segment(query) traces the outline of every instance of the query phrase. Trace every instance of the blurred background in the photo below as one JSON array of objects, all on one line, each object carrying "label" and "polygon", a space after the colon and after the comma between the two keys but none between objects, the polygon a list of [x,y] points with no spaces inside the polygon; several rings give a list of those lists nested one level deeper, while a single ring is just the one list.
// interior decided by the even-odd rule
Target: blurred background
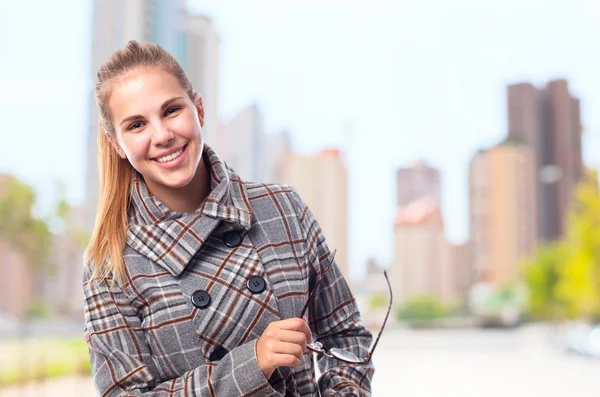
[{"label": "blurred background", "polygon": [[597,172],[600,166],[600,2],[596,0],[453,0],[405,1],[149,0],[0,0],[0,396],[94,396],[83,332],[82,256],[93,227],[98,193],[96,158],[97,119],[93,91],[96,70],[112,52],[132,39],[159,43],[176,56],[205,100],[205,140],[246,180],[291,184],[299,189],[318,219],[357,298],[365,324],[377,333],[389,304],[383,270],[387,268],[395,295],[392,314],[373,358],[377,369],[373,380],[374,396],[532,396],[600,396],[600,197]]}]

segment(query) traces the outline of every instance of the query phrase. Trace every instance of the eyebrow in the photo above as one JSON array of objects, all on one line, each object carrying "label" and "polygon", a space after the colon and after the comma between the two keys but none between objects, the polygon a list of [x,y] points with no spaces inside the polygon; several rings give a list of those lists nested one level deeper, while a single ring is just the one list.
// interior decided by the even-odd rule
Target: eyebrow
[{"label": "eyebrow", "polygon": [[[179,99],[183,99],[183,97],[179,96],[178,97],[174,97],[165,101],[161,106],[160,108],[161,112],[165,110],[171,103]],[[138,114],[136,115],[129,116],[122,120],[119,124],[120,125],[126,122],[135,120],[143,118],[143,116]]]}]

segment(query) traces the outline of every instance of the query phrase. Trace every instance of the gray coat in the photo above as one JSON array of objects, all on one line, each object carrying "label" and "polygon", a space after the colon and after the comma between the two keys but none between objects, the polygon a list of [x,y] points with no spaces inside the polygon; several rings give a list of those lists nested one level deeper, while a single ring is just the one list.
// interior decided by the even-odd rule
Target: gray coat
[{"label": "gray coat", "polygon": [[[298,316],[307,298],[309,289],[331,255],[319,225],[298,193],[290,187],[243,182],[220,160],[214,151],[206,147],[203,159],[210,163],[212,191],[202,205],[193,215],[174,212],[149,193],[142,178],[138,177],[133,184],[126,246],[124,250],[128,279],[124,287],[112,286],[110,281],[90,281],[91,269],[88,263],[84,273],[86,336],[96,388],[102,396],[141,395],[213,396],[313,396],[319,392],[324,396],[370,396],[370,382],[374,369],[371,365],[352,366],[319,355],[318,362],[322,375],[317,382],[311,354],[305,354],[300,368],[281,367],[267,380],[258,366],[255,348],[256,341],[271,322]],[[355,301],[339,269],[334,265],[327,273],[307,314],[313,336],[326,346],[345,348],[364,358],[372,339],[371,335],[361,324]]]}]

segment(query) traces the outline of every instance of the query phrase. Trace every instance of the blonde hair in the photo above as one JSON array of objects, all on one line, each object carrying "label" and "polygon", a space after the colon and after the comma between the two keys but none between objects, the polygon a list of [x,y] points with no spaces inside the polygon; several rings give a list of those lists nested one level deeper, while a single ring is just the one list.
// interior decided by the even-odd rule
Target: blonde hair
[{"label": "blonde hair", "polygon": [[126,242],[128,216],[127,212],[131,196],[131,186],[136,172],[127,159],[122,159],[111,145],[107,135],[116,141],[115,131],[108,103],[114,84],[141,69],[159,68],[174,76],[193,101],[199,96],[193,89],[192,84],[181,66],[173,56],[157,44],[129,41],[126,46],[118,50],[99,68],[95,88],[95,95],[99,114],[98,143],[99,194],[96,221],[89,245],[86,250],[85,261],[92,265],[92,279],[104,279],[111,278],[122,286],[126,281],[125,262],[122,255]]}]

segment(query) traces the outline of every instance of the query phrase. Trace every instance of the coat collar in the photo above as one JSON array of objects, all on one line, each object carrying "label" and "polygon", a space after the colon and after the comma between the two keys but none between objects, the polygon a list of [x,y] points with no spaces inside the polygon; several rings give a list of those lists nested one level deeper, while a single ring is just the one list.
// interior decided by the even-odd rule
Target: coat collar
[{"label": "coat collar", "polygon": [[203,156],[206,165],[210,163],[211,191],[202,204],[194,213],[190,214],[172,211],[157,198],[150,193],[142,177],[138,174],[133,180],[128,216],[127,243],[135,250],[163,267],[176,277],[181,273],[195,254],[221,221],[225,221],[235,228],[249,230],[252,222],[252,213],[244,183],[218,156],[214,150],[205,145]]}]

